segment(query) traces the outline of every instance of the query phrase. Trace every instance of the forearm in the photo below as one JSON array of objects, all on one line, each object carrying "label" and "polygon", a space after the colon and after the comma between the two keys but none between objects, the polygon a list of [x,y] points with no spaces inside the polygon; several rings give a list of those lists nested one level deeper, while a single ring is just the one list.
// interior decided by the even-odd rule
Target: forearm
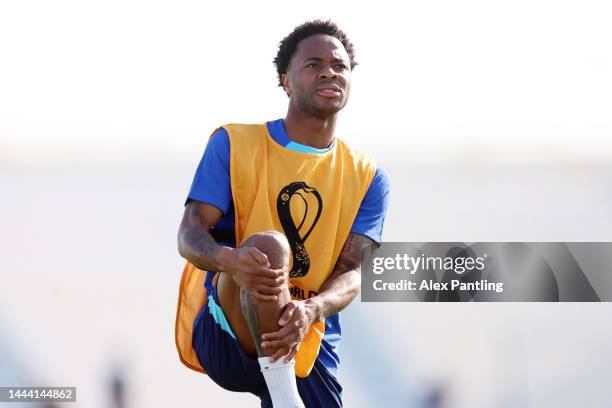
[{"label": "forearm", "polygon": [[181,229],[178,238],[178,244],[179,254],[200,269],[204,270],[221,271],[225,269],[226,259],[227,253],[231,251],[231,248],[222,246],[217,243],[206,228],[200,225],[194,225]]},{"label": "forearm", "polygon": [[361,264],[362,252],[374,242],[367,237],[362,235],[351,233],[347,239],[338,259],[333,272],[320,288],[318,295],[305,301],[308,310],[313,322],[319,321],[344,309],[359,293],[360,285]]},{"label": "forearm", "polygon": [[353,269],[342,273],[326,282],[321,288],[319,294],[305,301],[306,307],[312,315],[313,322],[319,321],[323,319],[339,312],[349,305],[355,298],[358,294],[360,289],[360,269]]}]

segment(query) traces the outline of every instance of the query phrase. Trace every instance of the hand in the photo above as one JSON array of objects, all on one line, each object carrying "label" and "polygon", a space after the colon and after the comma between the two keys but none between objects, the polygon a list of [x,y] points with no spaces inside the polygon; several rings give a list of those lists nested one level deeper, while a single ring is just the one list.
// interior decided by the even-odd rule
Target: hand
[{"label": "hand", "polygon": [[270,269],[270,264],[267,255],[255,247],[241,247],[234,249],[228,248],[225,264],[224,271],[230,273],[238,286],[247,291],[255,298],[262,301],[276,301],[282,290],[282,285],[286,283],[287,268],[275,269]]},{"label": "hand", "polygon": [[306,301],[301,301],[291,300],[284,308],[279,319],[278,323],[281,327],[278,331],[269,333],[264,333],[261,337],[263,341],[261,347],[265,350],[277,349],[275,353],[269,358],[270,362],[274,362],[281,357],[286,355],[284,362],[286,363],[293,359],[299,348],[300,343],[303,340],[314,320],[314,312],[307,306]]}]

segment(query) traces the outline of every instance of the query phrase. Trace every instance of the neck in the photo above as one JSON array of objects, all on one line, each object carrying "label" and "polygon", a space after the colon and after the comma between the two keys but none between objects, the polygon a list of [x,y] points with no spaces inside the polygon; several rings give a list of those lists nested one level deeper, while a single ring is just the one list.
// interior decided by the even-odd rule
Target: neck
[{"label": "neck", "polygon": [[299,111],[290,104],[285,120],[285,128],[290,139],[298,143],[309,146],[314,148],[323,149],[329,146],[333,140],[336,123],[336,113],[324,118],[312,116],[304,112]]}]

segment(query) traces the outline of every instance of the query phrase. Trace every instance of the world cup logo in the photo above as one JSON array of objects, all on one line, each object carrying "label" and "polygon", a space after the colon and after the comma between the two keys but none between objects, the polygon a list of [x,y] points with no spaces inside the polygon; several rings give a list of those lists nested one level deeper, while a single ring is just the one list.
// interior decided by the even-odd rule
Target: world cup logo
[{"label": "world cup logo", "polygon": [[[309,186],[304,182],[294,182],[282,188],[277,197],[277,211],[283,230],[292,250],[293,264],[290,274],[290,278],[297,278],[304,277],[308,272],[310,268],[310,258],[305,246],[305,242],[308,238],[319,220],[322,211],[323,205],[321,197],[318,191],[314,188]],[[310,207],[316,203],[316,214],[311,212],[309,218],[309,213]],[[292,211],[300,213],[301,219],[292,215]],[[302,235],[302,231],[308,223],[310,226]],[[295,219],[299,219],[299,223],[296,224]]]}]

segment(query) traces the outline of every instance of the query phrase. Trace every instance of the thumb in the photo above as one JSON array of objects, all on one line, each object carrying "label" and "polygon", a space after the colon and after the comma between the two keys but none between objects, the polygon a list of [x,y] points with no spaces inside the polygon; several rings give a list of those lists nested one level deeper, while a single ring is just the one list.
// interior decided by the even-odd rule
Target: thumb
[{"label": "thumb", "polygon": [[255,247],[250,247],[249,252],[254,259],[261,265],[266,267],[270,266],[269,261],[267,255]]},{"label": "thumb", "polygon": [[278,322],[279,325],[283,326],[287,324],[290,320],[296,308],[295,303],[294,305],[293,301],[286,305],[285,309],[280,318]]}]

